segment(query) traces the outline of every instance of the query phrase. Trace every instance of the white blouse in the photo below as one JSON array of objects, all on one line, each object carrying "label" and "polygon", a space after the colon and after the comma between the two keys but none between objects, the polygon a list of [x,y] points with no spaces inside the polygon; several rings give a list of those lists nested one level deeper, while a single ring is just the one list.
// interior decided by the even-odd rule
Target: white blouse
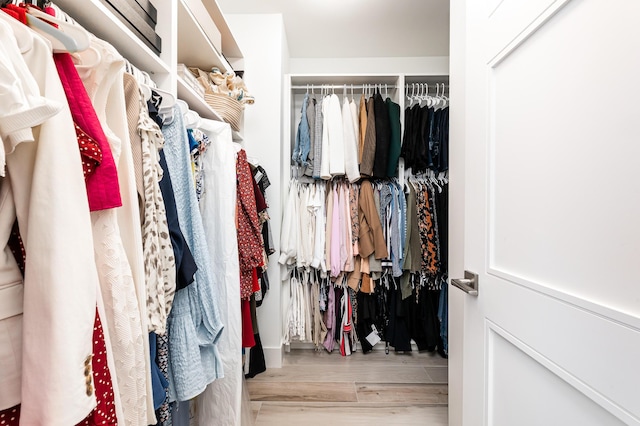
[{"label": "white blouse", "polygon": [[[12,191],[3,194],[13,200],[27,257],[23,298],[22,334],[30,337],[15,347],[22,348],[21,381],[21,424],[69,425],[79,423],[96,405],[93,389],[87,385],[85,363],[91,356],[98,278],[94,260],[90,216],[78,144],[69,108],[64,106],[60,112],[33,128],[33,142],[24,139],[12,147],[10,138],[3,137],[4,147],[16,148],[7,158],[7,177],[3,184]],[[30,73],[21,74],[21,78],[33,78],[41,95],[67,106],[66,98],[54,63],[50,44],[8,15],[1,14],[0,23],[4,46],[9,44],[7,34],[13,30],[16,39],[10,42],[18,46]],[[13,315],[17,327],[19,315]],[[2,358],[7,353],[0,349]],[[11,202],[2,205],[10,207]]]}]

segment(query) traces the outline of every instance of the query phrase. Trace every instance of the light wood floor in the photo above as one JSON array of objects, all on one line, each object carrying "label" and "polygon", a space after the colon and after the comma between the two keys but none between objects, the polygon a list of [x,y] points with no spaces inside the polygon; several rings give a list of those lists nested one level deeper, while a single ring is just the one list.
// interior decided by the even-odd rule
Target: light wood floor
[{"label": "light wood floor", "polygon": [[325,351],[303,350],[293,350],[284,356],[283,369],[271,369],[247,381],[256,426],[278,425],[331,426],[354,425],[383,426],[398,425],[445,426],[448,422],[448,408],[447,361],[436,354],[418,353],[384,355],[384,351],[377,350],[365,355],[359,351],[348,357],[343,357],[338,353],[329,354]]}]

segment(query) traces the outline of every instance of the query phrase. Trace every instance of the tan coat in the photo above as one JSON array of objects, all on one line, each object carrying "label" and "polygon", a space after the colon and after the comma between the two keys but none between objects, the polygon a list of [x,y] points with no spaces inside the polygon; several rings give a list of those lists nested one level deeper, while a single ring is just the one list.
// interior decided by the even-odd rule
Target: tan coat
[{"label": "tan coat", "polygon": [[360,256],[365,257],[369,256],[373,253],[376,259],[383,259],[388,257],[388,253],[378,213],[375,205],[372,184],[368,181],[364,181],[361,186],[360,192],[359,205],[360,237],[359,241],[360,245]]}]

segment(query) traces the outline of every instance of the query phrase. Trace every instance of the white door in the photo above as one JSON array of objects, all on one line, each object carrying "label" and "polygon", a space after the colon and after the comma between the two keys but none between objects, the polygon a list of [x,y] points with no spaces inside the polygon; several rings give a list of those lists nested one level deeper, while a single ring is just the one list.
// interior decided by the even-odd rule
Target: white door
[{"label": "white door", "polygon": [[517,426],[640,424],[640,0],[451,0],[451,278],[462,278],[465,269],[479,274],[479,292],[476,298],[450,285],[450,424]]}]

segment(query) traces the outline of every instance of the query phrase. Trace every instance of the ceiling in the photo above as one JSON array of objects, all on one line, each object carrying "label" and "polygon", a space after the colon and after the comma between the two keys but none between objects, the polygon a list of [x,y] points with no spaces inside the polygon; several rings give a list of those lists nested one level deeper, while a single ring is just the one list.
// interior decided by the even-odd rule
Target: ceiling
[{"label": "ceiling", "polygon": [[331,58],[449,56],[449,0],[216,0],[224,14],[244,14],[281,13],[283,17],[291,58]]}]

